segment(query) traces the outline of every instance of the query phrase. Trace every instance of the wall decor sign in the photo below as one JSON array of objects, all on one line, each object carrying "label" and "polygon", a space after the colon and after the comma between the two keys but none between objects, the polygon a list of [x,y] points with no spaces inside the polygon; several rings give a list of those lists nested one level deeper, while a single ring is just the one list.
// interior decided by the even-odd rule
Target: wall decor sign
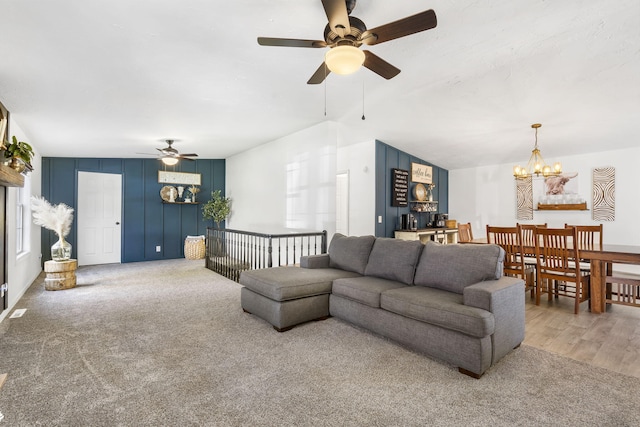
[{"label": "wall decor sign", "polygon": [[592,219],[598,221],[615,221],[615,167],[603,167],[601,168],[594,168],[592,177],[593,181]]},{"label": "wall decor sign", "polygon": [[409,174],[408,171],[394,168],[392,171],[392,207],[404,207],[408,206],[408,202],[407,198],[409,185],[408,184],[408,178]]},{"label": "wall decor sign", "polygon": [[411,181],[421,183],[431,184],[433,180],[432,176],[433,174],[433,168],[430,166],[424,165],[417,163],[411,163]]},{"label": "wall decor sign", "polygon": [[533,220],[533,189],[532,178],[530,177],[527,179],[520,179],[516,180],[516,199],[517,203],[516,218],[518,220]]},{"label": "wall decor sign", "polygon": [[158,170],[158,183],[171,184],[176,184],[201,185],[201,174],[197,173],[188,173],[168,171],[164,171]]},{"label": "wall decor sign", "polygon": [[9,113],[2,103],[0,103],[0,147],[3,149],[7,147],[9,143]]}]

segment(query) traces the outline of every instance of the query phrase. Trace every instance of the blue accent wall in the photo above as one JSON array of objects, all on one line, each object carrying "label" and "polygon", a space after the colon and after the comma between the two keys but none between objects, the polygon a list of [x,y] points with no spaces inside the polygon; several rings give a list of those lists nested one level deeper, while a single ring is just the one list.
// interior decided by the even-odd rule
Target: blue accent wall
[{"label": "blue accent wall", "polygon": [[[187,235],[205,235],[207,226],[213,226],[210,220],[206,222],[202,220],[201,204],[174,204],[162,203],[160,191],[164,184],[158,183],[158,170],[164,170],[163,164],[156,159],[42,158],[42,196],[53,204],[64,203],[77,210],[77,175],[78,171],[122,174],[122,246],[121,259],[123,263],[131,262],[179,258],[184,257],[184,240]],[[200,203],[208,201],[212,191],[220,190],[225,194],[225,159],[204,160],[200,159],[192,162],[182,160],[174,170],[182,172],[200,173],[202,181],[197,199]],[[42,228],[42,248],[43,262],[50,259],[50,247],[57,239],[55,233]],[[72,257],[77,258],[77,235],[76,212],[74,212],[74,223],[67,239],[73,246]],[[161,246],[162,250],[159,254],[155,250],[156,246]]]},{"label": "blue accent wall", "polygon": [[[433,167],[433,182],[436,186],[433,190],[434,201],[438,201],[438,213],[448,213],[448,170],[439,167],[429,162],[406,153],[380,141],[376,140],[375,160],[376,164],[375,182],[376,196],[375,204],[376,216],[376,226],[375,233],[377,237],[394,237],[394,231],[399,228],[400,217],[402,214],[413,213],[418,220],[418,228],[424,228],[429,219],[430,213],[419,213],[410,211],[410,206],[404,207],[392,207],[392,168],[407,170],[411,174],[411,163],[419,163]],[[412,201],[415,183],[410,182],[408,199]],[[382,216],[383,222],[378,224],[377,217]]]}]

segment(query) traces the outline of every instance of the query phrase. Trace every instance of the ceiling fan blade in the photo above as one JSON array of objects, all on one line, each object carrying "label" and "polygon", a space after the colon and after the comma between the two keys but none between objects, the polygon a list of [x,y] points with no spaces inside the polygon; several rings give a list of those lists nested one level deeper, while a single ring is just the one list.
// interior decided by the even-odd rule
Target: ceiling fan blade
[{"label": "ceiling fan blade", "polygon": [[307,84],[321,84],[330,73],[331,72],[324,62],[323,62],[313,75],[311,77],[308,81]]},{"label": "ceiling fan blade", "polygon": [[345,0],[322,0],[323,6],[328,19],[330,28],[341,37],[343,37],[351,32],[349,20],[349,17]]},{"label": "ceiling fan blade", "polygon": [[196,160],[188,157],[184,157],[181,155],[175,157],[182,160],[194,161]]},{"label": "ceiling fan blade", "polygon": [[179,156],[182,157],[198,157],[198,154],[192,153],[188,154],[184,154],[180,153]]},{"label": "ceiling fan blade", "polygon": [[437,23],[437,19],[434,10],[428,10],[423,12],[365,31],[360,38],[364,44],[371,45],[379,44],[385,42],[430,29],[436,27]]},{"label": "ceiling fan blade", "polygon": [[386,79],[390,79],[394,77],[399,74],[401,70],[397,68],[371,52],[366,50],[362,50],[365,54],[365,60],[363,65],[367,68]]},{"label": "ceiling fan blade", "polygon": [[259,37],[257,38],[259,45],[268,46],[295,47],[314,48],[323,48],[327,46],[326,41],[314,40],[292,39],[281,38]]}]

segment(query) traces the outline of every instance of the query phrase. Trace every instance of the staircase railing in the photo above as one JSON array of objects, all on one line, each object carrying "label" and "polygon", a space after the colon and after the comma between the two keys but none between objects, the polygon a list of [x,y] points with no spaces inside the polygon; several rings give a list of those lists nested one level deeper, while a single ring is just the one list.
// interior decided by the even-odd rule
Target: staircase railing
[{"label": "staircase railing", "polygon": [[327,231],[315,232],[277,234],[268,234],[229,229],[220,229],[209,227],[207,231],[206,248],[206,267],[217,273],[235,281],[239,280],[240,272],[246,270],[294,265],[299,263],[301,256],[327,253]]}]

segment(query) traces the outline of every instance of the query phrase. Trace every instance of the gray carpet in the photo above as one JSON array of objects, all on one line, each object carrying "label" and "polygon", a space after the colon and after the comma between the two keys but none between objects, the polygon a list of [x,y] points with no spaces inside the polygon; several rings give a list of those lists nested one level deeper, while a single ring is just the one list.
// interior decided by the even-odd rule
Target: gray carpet
[{"label": "gray carpet", "polygon": [[21,319],[11,319],[0,341],[0,373],[8,372],[8,380],[0,391],[0,410],[6,418],[0,425],[19,426],[276,426],[297,425],[326,426],[523,425],[640,426],[640,381],[527,346],[515,350],[478,380],[459,374],[456,368],[409,351],[391,342],[335,319],[306,324],[279,334],[264,322],[240,310],[240,286],[205,269],[202,261],[176,260],[79,268],[77,289],[44,292],[43,279],[37,280],[16,307],[29,309]]}]

